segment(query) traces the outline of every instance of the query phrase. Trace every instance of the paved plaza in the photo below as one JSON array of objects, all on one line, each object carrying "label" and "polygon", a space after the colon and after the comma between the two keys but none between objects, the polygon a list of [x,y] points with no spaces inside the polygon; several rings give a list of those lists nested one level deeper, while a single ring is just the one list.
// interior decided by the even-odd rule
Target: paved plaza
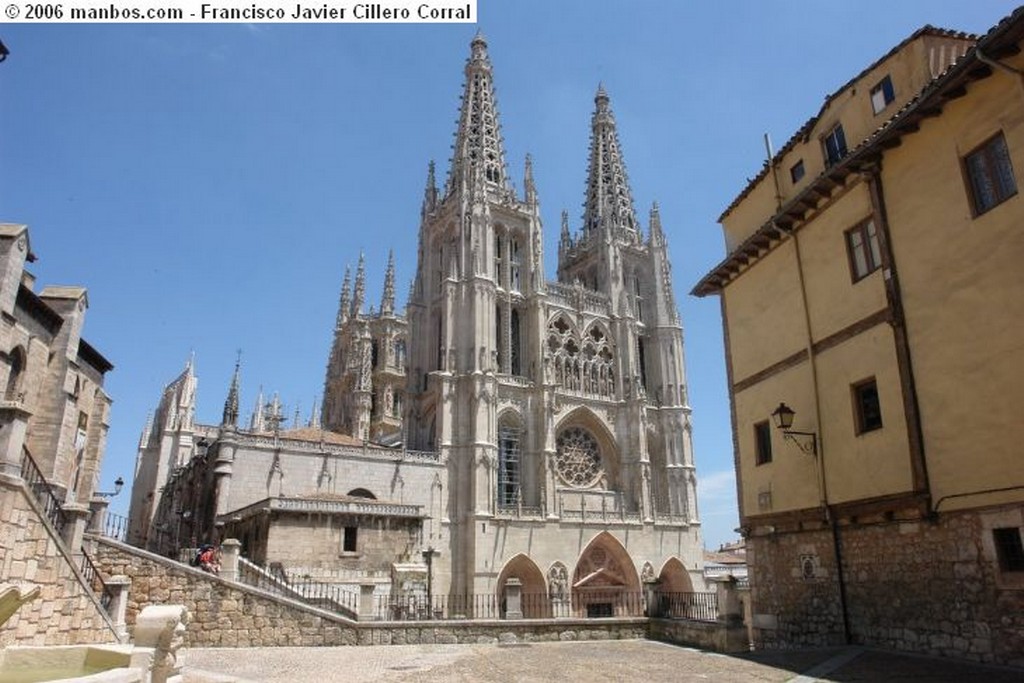
[{"label": "paved plaza", "polygon": [[958,683],[965,682],[1018,683],[1024,679],[1024,672],[946,660],[857,648],[842,648],[767,652],[738,656],[726,656],[647,640],[497,645],[414,645],[367,647],[212,649],[183,650],[179,660],[189,669],[229,675],[263,683],[346,681],[344,683],[450,681],[481,683],[517,683],[586,681],[590,683],[636,680],[666,681],[791,682],[833,681]]}]

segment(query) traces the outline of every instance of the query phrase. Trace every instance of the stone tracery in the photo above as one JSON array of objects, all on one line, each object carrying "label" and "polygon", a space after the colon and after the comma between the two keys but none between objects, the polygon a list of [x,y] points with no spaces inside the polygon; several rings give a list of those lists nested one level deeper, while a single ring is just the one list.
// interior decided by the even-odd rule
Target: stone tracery
[{"label": "stone tracery", "polygon": [[547,350],[549,380],[561,385],[564,390],[606,398],[616,398],[613,344],[606,333],[596,324],[592,325],[581,340],[563,315],[559,315],[548,325]]},{"label": "stone tracery", "polygon": [[557,439],[556,462],[556,470],[561,479],[570,486],[578,488],[587,488],[593,486],[604,474],[600,450],[596,441],[592,435],[581,427],[571,427],[560,434]]}]

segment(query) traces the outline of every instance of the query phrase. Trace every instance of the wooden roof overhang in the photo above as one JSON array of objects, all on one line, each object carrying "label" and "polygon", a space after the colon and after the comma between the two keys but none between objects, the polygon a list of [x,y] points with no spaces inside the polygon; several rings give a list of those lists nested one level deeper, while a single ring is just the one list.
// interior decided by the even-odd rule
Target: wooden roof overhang
[{"label": "wooden roof overhang", "polygon": [[803,225],[808,215],[847,184],[851,176],[877,167],[885,151],[899,146],[904,136],[918,131],[923,120],[939,116],[947,102],[966,96],[968,84],[992,76],[993,69],[979,57],[979,52],[990,61],[1020,53],[1019,43],[1024,33],[1024,8],[1020,8],[995,27],[943,74],[935,78],[912,100],[837,164],[827,169],[781,208],[771,218],[740,244],[696,284],[690,293],[700,297],[719,293],[725,286]]}]

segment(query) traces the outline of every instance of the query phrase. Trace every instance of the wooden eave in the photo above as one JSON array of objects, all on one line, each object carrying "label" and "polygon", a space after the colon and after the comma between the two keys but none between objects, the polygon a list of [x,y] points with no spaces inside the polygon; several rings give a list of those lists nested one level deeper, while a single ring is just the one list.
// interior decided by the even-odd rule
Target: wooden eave
[{"label": "wooden eave", "polygon": [[[940,115],[945,102],[966,96],[968,84],[992,75],[992,69],[978,59],[977,51],[987,55],[1000,53],[1008,49],[1020,51],[1019,43],[1024,37],[1024,6],[997,25],[941,76],[936,78],[902,109],[838,163],[827,169],[788,202],[699,281],[690,292],[700,297],[720,292],[738,273],[750,266],[784,239],[773,239],[772,235],[799,230],[808,211],[818,205],[820,198],[829,197],[836,188],[844,184],[850,174],[862,172],[880,161],[885,150],[898,146],[903,136],[920,131],[920,121]],[[756,248],[766,237],[770,243],[761,250]]]}]

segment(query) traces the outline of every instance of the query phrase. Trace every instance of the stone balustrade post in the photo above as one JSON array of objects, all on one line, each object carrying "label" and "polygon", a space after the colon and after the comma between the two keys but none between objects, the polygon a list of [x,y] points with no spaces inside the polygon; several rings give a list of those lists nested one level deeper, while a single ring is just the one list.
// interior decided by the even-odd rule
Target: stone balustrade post
[{"label": "stone balustrade post", "polygon": [[743,607],[740,597],[737,580],[731,575],[717,581],[716,589],[718,605],[718,626],[719,632],[716,647],[719,651],[728,653],[748,651],[750,646],[748,631],[744,623]]},{"label": "stone balustrade post", "polygon": [[104,535],[106,516],[110,502],[106,497],[100,496],[95,496],[90,500],[89,507],[91,512],[91,516],[87,530],[91,534]]},{"label": "stone balustrade post", "polygon": [[505,584],[505,618],[510,620],[523,618],[522,605],[522,582],[517,578],[513,577],[508,579]]},{"label": "stone balustrade post", "polygon": [[66,518],[66,523],[62,535],[64,541],[73,555],[77,556],[81,555],[85,528],[90,512],[89,507],[78,503],[71,503],[61,506]]},{"label": "stone balustrade post", "polygon": [[743,622],[742,606],[740,601],[737,580],[730,575],[716,582],[716,588],[718,607],[718,622],[730,625]]},{"label": "stone balustrade post", "polygon": [[24,408],[23,401],[0,401],[0,474],[21,478],[21,468],[22,454],[27,428],[27,420],[32,414]]},{"label": "stone balustrade post", "polygon": [[221,545],[221,569],[219,575],[221,578],[232,581],[239,581],[239,571],[238,567],[241,548],[241,542],[233,538],[228,538],[223,541]]},{"label": "stone balustrade post", "polygon": [[358,607],[358,620],[362,621],[367,620],[372,620],[374,617],[374,598],[375,584],[360,584],[360,597]]},{"label": "stone balustrade post", "polygon": [[657,579],[649,580],[644,579],[642,585],[645,604],[645,612],[647,617],[662,617],[658,603],[657,589],[659,582]]},{"label": "stone balustrade post", "polygon": [[113,623],[119,639],[123,642],[127,642],[128,634],[125,618],[131,579],[124,575],[116,575],[108,578],[105,583],[111,594],[111,600],[108,608],[110,617]]}]

